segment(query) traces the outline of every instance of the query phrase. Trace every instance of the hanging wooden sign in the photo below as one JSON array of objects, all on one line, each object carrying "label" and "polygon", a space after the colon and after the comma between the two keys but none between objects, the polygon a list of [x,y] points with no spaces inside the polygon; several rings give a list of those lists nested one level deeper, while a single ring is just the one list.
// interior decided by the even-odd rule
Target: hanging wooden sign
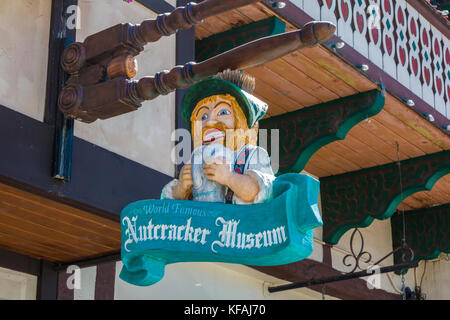
[{"label": "hanging wooden sign", "polygon": [[151,285],[162,279],[166,264],[191,261],[226,262],[262,266],[280,265],[302,260],[311,254],[313,249],[313,228],[323,225],[317,205],[319,191],[319,181],[307,175],[291,173],[275,177],[267,151],[257,145],[258,121],[265,116],[268,105],[252,95],[256,80],[243,72],[227,70],[191,86],[184,96],[181,106],[181,113],[187,128],[192,133],[194,149],[190,162],[183,166],[178,179],[174,179],[164,187],[159,200],[145,200],[128,205],[121,213],[122,235],[122,260],[124,264],[120,278],[135,285]]},{"label": "hanging wooden sign", "polygon": [[297,174],[286,174],[279,177],[274,181],[272,199],[265,203],[249,205],[231,205],[220,203],[180,200],[145,200],[132,203],[123,210],[121,215],[122,229],[122,259],[124,266],[120,274],[121,279],[135,285],[144,286],[152,285],[163,278],[166,264],[192,261],[236,263],[259,266],[281,265],[298,261],[307,257],[313,252],[313,228],[323,225],[317,204],[319,182],[310,176]]}]

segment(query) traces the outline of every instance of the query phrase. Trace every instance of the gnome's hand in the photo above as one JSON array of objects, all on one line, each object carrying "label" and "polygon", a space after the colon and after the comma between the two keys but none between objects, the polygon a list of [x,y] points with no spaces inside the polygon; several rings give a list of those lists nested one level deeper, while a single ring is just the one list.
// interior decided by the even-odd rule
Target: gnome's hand
[{"label": "gnome's hand", "polygon": [[203,166],[204,172],[208,180],[212,180],[217,182],[223,185],[228,186],[229,181],[231,177],[232,173],[230,165],[224,158],[214,158],[211,163],[205,164]]},{"label": "gnome's hand", "polygon": [[176,199],[186,199],[189,195],[191,191],[190,190],[191,187],[193,182],[192,181],[192,174],[191,172],[192,168],[190,164],[185,164],[187,165],[184,165],[180,172],[178,183],[173,187],[173,197]]},{"label": "gnome's hand", "polygon": [[226,163],[225,159],[220,158],[216,158],[212,164],[207,164],[203,165],[204,172],[207,178],[207,179],[215,181],[230,188],[234,192],[236,196],[244,202],[252,203],[259,191],[259,187],[258,183],[255,178],[245,174],[236,173],[230,170],[230,164]]}]

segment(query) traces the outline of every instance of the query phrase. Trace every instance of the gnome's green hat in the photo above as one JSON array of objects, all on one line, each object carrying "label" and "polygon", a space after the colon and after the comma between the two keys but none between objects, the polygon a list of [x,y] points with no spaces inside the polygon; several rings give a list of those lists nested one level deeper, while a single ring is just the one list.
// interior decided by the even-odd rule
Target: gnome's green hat
[{"label": "gnome's green hat", "polygon": [[201,81],[191,86],[185,94],[182,101],[181,110],[184,121],[187,129],[191,130],[191,125],[190,121],[191,115],[197,103],[205,98],[215,95],[224,94],[229,94],[234,97],[241,108],[247,120],[247,124],[249,128],[253,127],[257,121],[264,117],[269,106],[264,102],[252,95],[255,85],[255,81],[253,77],[240,71],[225,70],[225,71],[214,76]]}]

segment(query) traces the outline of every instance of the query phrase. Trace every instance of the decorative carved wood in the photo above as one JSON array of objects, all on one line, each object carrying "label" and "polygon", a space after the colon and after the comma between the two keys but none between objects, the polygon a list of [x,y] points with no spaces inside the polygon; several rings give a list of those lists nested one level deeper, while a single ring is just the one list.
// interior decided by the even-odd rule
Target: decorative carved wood
[{"label": "decorative carved wood", "polygon": [[68,73],[73,74],[78,72],[87,64],[95,64],[99,63],[103,64],[114,57],[121,55],[128,54],[136,56],[143,50],[143,46],[150,42],[157,42],[161,37],[171,35],[175,33],[179,30],[187,29],[202,22],[202,20],[220,13],[260,1],[258,0],[233,0],[229,1],[213,0],[207,0],[197,4],[193,2],[189,3],[184,7],[178,7],[173,12],[158,15],[156,19],[145,20],[140,25],[124,24],[119,24],[87,37],[83,43],[75,43],[67,48],[62,57],[62,63],[64,70]]},{"label": "decorative carved wood", "polygon": [[155,19],[145,20],[140,25],[124,24],[119,24],[87,37],[83,43],[73,43],[64,50],[61,59],[61,64],[64,71],[71,75],[67,82],[68,86],[60,93],[59,106],[61,111],[70,116],[86,122],[91,122],[95,120],[85,112],[80,110],[72,114],[68,105],[68,101],[72,101],[75,106],[81,102],[73,101],[82,97],[78,95],[82,91],[84,86],[94,85],[120,76],[126,79],[134,78],[136,62],[132,57],[136,56],[143,51],[143,46],[148,43],[158,41],[161,37],[170,35],[180,30],[187,29],[196,24],[201,23],[203,19],[226,11],[257,2],[260,0],[233,0],[229,1],[213,0],[205,0],[198,4],[192,2],[183,7],[176,8],[173,12],[158,15]]},{"label": "decorative carved wood", "polygon": [[[75,61],[76,52],[86,57],[86,61],[97,61],[102,55],[99,49],[95,49],[98,54],[94,60],[90,52],[79,45],[73,46],[73,52],[67,55],[73,58],[74,63],[67,70],[74,72],[67,85],[62,91],[59,98],[59,107],[62,112],[88,124],[98,119],[105,119],[136,110],[144,100],[150,100],[178,89],[184,88],[226,69],[243,69],[257,66],[281,57],[300,48],[313,46],[323,42],[330,38],[335,30],[335,26],[327,22],[312,22],[305,25],[303,29],[260,39],[238,47],[197,64],[193,62],[188,63],[183,66],[176,66],[169,71],[162,71],[151,77],[145,77],[137,81],[130,81],[124,71],[115,71],[113,75],[124,74],[125,76],[107,80],[105,74],[93,66],[88,67],[84,66],[77,74],[76,70],[81,64]],[[102,58],[108,65],[117,64],[117,60]],[[119,50],[120,56],[124,55],[123,50]],[[93,41],[91,37],[85,41]],[[202,3],[210,2],[211,0]]]},{"label": "decorative carved wood", "polygon": [[356,227],[360,228],[369,226],[374,219],[384,220],[392,216],[401,201],[417,191],[431,190],[436,181],[450,172],[450,150],[406,160],[400,162],[403,190],[403,198],[401,194],[400,176],[398,162],[321,179],[321,191],[323,227],[323,241],[333,245],[338,243],[341,236],[348,230]]},{"label": "decorative carved wood", "polygon": [[[450,204],[438,206],[417,210],[413,210],[404,212],[405,220],[405,239],[407,244],[414,252],[414,261],[436,259],[441,252],[450,253]],[[402,213],[397,211],[391,218],[393,248],[401,246],[403,235],[403,222]],[[395,264],[401,261],[401,255],[394,253],[394,262]]]},{"label": "decorative carved wood", "polygon": [[[385,104],[384,91],[378,90],[373,90],[366,92],[339,99],[311,107],[305,108],[278,116],[260,120],[260,129],[279,129],[280,144],[279,165],[278,175],[291,172],[299,173],[303,169],[313,154],[319,149],[332,141],[345,139],[347,132],[359,122],[380,112]],[[268,130],[268,135],[270,138],[270,130]]]}]

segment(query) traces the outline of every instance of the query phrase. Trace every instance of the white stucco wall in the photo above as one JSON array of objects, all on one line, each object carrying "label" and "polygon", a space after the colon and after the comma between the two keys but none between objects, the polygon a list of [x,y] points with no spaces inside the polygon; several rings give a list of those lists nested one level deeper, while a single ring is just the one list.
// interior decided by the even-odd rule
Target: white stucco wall
[{"label": "white stucco wall", "polygon": [[0,268],[0,300],[36,300],[37,281],[37,277],[32,275],[27,274],[4,268]]},{"label": "white stucco wall", "polygon": [[[161,281],[149,287],[139,287],[131,285],[118,278],[123,263],[118,262],[116,266],[115,299],[120,300],[134,299],[139,300],[143,299],[180,300],[311,300],[322,299],[322,294],[306,288],[274,293],[269,293],[266,287],[285,284],[286,282],[242,265],[219,263],[179,263],[166,266],[165,275]],[[325,299],[335,299],[335,298],[325,295]]]},{"label": "white stucco wall", "polygon": [[13,1],[0,1],[0,104],[40,121],[44,118],[47,73],[48,50],[51,10],[51,0],[15,0]]},{"label": "white stucco wall", "polygon": [[[370,264],[366,264],[363,262],[367,258],[367,254],[361,259],[360,264],[361,268],[366,268],[392,251],[392,241],[390,221],[389,219],[381,221],[375,219],[369,227],[360,229],[364,239],[364,250],[370,253],[372,257]],[[355,260],[350,257],[346,260],[347,264],[351,264],[351,266],[344,266],[343,259],[346,255],[351,253],[350,242],[351,235],[354,229],[351,229],[344,234],[339,241],[332,249],[332,260],[333,268],[345,272],[349,272],[353,269]],[[392,286],[387,274],[380,274],[379,283],[380,289],[393,293],[399,293]],[[361,245],[360,237],[356,234],[354,240],[354,246],[355,254],[358,255],[360,251]],[[391,256],[378,265],[381,267],[393,265],[393,257]],[[398,277],[393,273],[388,274],[393,280]],[[400,285],[396,287],[400,290]],[[361,271],[359,268],[355,271]]]},{"label": "white stucco wall", "polygon": [[[433,261],[427,261],[425,267],[425,261],[421,261],[419,266],[416,271],[416,276],[417,282],[419,285],[423,274],[422,292],[427,300],[450,300],[450,262],[449,255],[445,254],[441,254],[439,258]],[[411,277],[415,274],[410,270],[411,275],[408,275]]]},{"label": "white stucco wall", "polygon": [[[174,143],[170,141],[175,122],[175,93],[165,96],[161,96],[152,101],[144,102],[139,110],[106,120],[98,120],[91,124],[87,124],[76,121],[74,132],[76,136],[125,157],[169,175],[174,176],[174,165],[170,159],[171,151]],[[94,1],[80,0],[79,3],[81,15],[81,29],[77,30],[77,41],[81,42],[90,35],[120,23],[127,23],[138,24],[147,19],[155,18],[156,14],[137,2],[127,3],[123,1],[111,0],[98,0]],[[176,37],[173,35],[169,37],[163,37],[160,41],[147,45],[144,52],[137,57],[139,71],[135,79],[139,79],[147,75],[151,76],[162,70],[170,70],[175,64]]]},{"label": "white stucco wall", "polygon": [[[274,293],[270,293],[266,290],[269,286],[282,285],[286,282],[242,265],[219,263],[179,263],[166,266],[164,278],[159,282],[151,286],[146,287],[134,286],[118,278],[123,265],[119,260],[116,264],[116,274],[114,286],[114,300],[121,300],[312,300],[323,299],[322,294],[306,288]],[[80,269],[80,288],[74,290],[74,300],[93,300],[95,296],[96,274],[96,266]],[[324,299],[337,299],[326,294]]]},{"label": "white stucco wall", "polygon": [[79,288],[74,288],[74,300],[95,300],[95,287],[97,271],[96,265],[91,267],[83,268],[79,269],[80,282],[79,283]]}]

